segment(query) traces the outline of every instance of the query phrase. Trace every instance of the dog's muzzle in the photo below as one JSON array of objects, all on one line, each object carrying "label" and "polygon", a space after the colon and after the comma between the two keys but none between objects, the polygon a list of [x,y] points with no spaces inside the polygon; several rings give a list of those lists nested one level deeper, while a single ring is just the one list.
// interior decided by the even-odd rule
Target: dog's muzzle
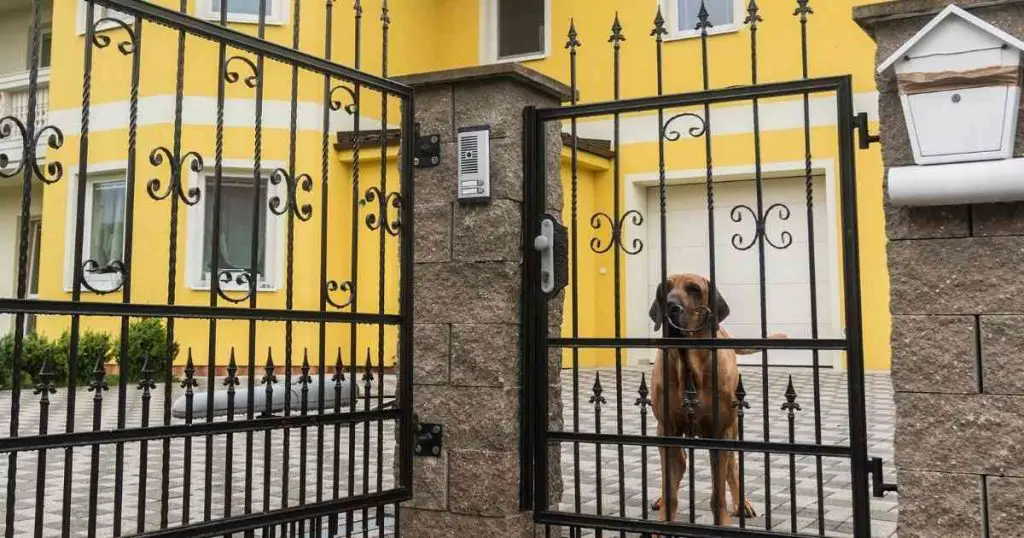
[{"label": "dog's muzzle", "polygon": [[680,318],[686,312],[681,304],[676,303],[668,304],[668,314],[666,317],[667,324],[679,331],[686,334],[693,334],[701,332],[707,329],[710,322],[712,313],[710,308],[703,304],[699,309],[701,316],[699,326],[693,329],[689,329],[682,327],[677,324],[676,319]]}]

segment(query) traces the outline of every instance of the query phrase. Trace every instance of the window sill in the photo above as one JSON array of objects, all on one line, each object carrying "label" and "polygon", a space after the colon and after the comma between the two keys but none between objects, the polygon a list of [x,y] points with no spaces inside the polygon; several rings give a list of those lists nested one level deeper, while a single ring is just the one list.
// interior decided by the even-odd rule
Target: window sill
[{"label": "window sill", "polygon": [[[221,291],[228,293],[247,293],[249,288],[245,286],[234,284],[229,285],[224,285],[220,286]],[[194,291],[210,291],[211,287],[209,281],[203,281],[190,283],[189,288]],[[279,286],[268,284],[259,284],[256,289],[256,293],[271,293],[279,291]]]},{"label": "window sill", "polygon": [[[227,21],[230,24],[259,25],[259,16],[239,15],[228,14]],[[267,16],[264,23],[269,26],[282,26],[286,24],[285,18],[280,16]],[[220,20],[220,13],[199,13],[198,18],[214,23],[219,24]]]},{"label": "window sill", "polygon": [[[665,37],[665,42],[681,41],[693,39],[699,39],[702,33],[694,29],[690,31],[672,33]],[[708,37],[712,36],[739,32],[742,25],[738,24],[730,24],[713,27],[708,30]]]},{"label": "window sill", "polygon": [[491,64],[508,63],[516,63],[534,61],[547,59],[550,53],[546,52],[542,52],[531,54],[527,54],[505,57],[499,57],[492,60]]}]

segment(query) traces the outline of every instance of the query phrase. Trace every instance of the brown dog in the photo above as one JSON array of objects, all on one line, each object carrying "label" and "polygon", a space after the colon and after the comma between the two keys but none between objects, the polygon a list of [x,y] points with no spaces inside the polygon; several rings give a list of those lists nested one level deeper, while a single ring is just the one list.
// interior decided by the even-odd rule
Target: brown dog
[{"label": "brown dog", "polygon": [[[737,409],[733,405],[739,377],[736,361],[737,350],[722,349],[717,351],[717,401],[713,384],[711,349],[671,349],[659,350],[653,369],[651,392],[652,408],[657,419],[659,436],[681,436],[688,433],[704,438],[738,439]],[[721,295],[711,289],[707,278],[692,274],[672,275],[661,287],[649,313],[657,331],[667,322],[670,337],[709,338],[714,314],[719,322],[729,316],[729,306]],[[721,525],[731,525],[730,511],[726,509],[725,489],[728,485],[733,502],[731,514],[738,515],[742,509],[747,517],[757,516],[748,499],[740,501],[738,464],[735,452],[711,450],[712,497],[711,508]],[[663,521],[672,521],[678,507],[679,487],[686,468],[685,450],[678,447],[660,447],[661,468],[668,481],[662,483],[662,497],[654,505]],[[683,404],[688,374],[694,383],[698,404],[693,408],[692,425]],[[718,409],[717,430],[713,426],[713,405]],[[729,338],[729,334],[719,327],[717,338]],[[665,407],[663,398],[668,398],[668,416],[664,417]],[[756,350],[740,350],[739,354],[751,354]],[[785,338],[785,335],[774,335],[770,338]],[[661,311],[666,304],[667,312]]]}]

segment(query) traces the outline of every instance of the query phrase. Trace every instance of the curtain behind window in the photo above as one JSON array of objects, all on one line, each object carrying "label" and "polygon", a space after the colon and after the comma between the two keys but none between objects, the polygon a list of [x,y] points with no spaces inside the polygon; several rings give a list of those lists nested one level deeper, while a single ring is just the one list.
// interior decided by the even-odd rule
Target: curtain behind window
[{"label": "curtain behind window", "polygon": [[125,186],[124,182],[105,182],[92,184],[92,198],[89,258],[96,262],[100,267],[105,267],[113,261],[122,259],[124,234]]},{"label": "curtain behind window", "polygon": [[[247,270],[251,263],[253,184],[252,179],[234,178],[223,178],[224,183],[221,192],[220,207],[221,211],[220,236],[218,243],[218,270]],[[216,185],[216,178],[208,178],[205,199],[205,212],[203,242],[203,272],[208,274],[212,267],[212,253],[210,239],[213,233],[214,198]],[[257,274],[265,277],[266,242],[266,220],[265,209],[267,205],[266,187],[261,185],[259,203],[260,212],[259,241],[259,250]]]}]

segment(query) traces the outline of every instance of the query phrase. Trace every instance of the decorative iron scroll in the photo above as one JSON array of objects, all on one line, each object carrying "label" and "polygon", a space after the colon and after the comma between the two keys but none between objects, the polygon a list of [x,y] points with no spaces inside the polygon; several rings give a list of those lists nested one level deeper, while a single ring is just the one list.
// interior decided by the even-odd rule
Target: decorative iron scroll
[{"label": "decorative iron scroll", "polygon": [[[368,213],[365,219],[366,225],[372,230],[378,230],[383,226],[385,231],[392,236],[396,236],[400,233],[401,227],[401,217],[402,197],[399,192],[391,192],[384,195],[378,187],[374,186],[368,188],[364,196],[363,205],[370,203],[376,202],[379,207],[379,215],[373,212]],[[389,207],[397,210],[394,219],[388,219]]]},{"label": "decorative iron scroll", "polygon": [[268,204],[272,213],[279,216],[283,215],[290,211],[297,218],[302,221],[308,221],[312,216],[312,205],[308,203],[298,205],[298,191],[312,192],[313,186],[313,181],[310,175],[304,173],[297,176],[293,176],[283,169],[277,168],[270,176],[270,183],[275,186],[284,183],[287,189],[286,201],[282,202],[281,197],[277,195],[271,197]]},{"label": "decorative iron scroll", "polygon": [[146,189],[149,196],[155,200],[163,200],[174,194],[186,205],[193,206],[199,203],[201,196],[201,190],[195,186],[186,190],[183,180],[183,167],[186,162],[190,170],[196,173],[201,173],[204,168],[203,158],[195,151],[188,152],[177,159],[170,150],[162,146],[158,146],[150,152],[149,161],[154,166],[160,166],[166,160],[171,171],[170,178],[166,189],[161,192],[162,184],[160,178],[153,178],[148,181]]},{"label": "decorative iron scroll", "polygon": [[778,250],[782,250],[791,246],[793,241],[792,234],[788,231],[782,231],[777,241],[768,236],[766,221],[774,211],[783,222],[790,218],[790,209],[785,204],[777,203],[768,207],[765,211],[763,217],[759,218],[753,208],[743,204],[733,207],[729,215],[733,222],[739,223],[744,220],[744,213],[748,213],[754,219],[755,227],[755,234],[747,243],[739,232],[732,236],[732,244],[734,248],[743,251],[748,250],[754,246],[760,235],[768,245]]},{"label": "decorative iron scroll", "polygon": [[611,229],[611,235],[606,245],[599,237],[593,237],[590,242],[590,247],[595,253],[602,254],[617,246],[627,255],[634,255],[640,253],[643,249],[643,243],[640,239],[634,238],[629,248],[623,241],[623,229],[628,220],[635,226],[641,226],[644,221],[642,214],[636,210],[630,210],[620,216],[617,221],[605,212],[597,212],[591,218],[591,227],[596,230],[603,228],[602,222],[607,221]]}]

